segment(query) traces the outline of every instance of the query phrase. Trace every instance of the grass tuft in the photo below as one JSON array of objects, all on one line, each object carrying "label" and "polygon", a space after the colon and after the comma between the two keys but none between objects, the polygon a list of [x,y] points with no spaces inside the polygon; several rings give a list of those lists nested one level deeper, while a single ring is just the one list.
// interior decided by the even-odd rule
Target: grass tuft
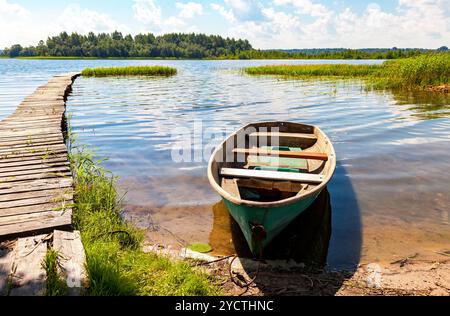
[{"label": "grass tuft", "polygon": [[380,65],[352,65],[344,64],[322,65],[278,65],[253,67],[245,68],[244,72],[251,75],[272,75],[288,77],[293,77],[305,79],[318,78],[350,79],[355,78],[365,80],[369,88],[378,89],[431,90],[430,87],[436,87],[442,85],[450,84],[450,53],[434,53],[421,55],[414,57],[387,61]]},{"label": "grass tuft", "polygon": [[82,71],[82,76],[89,77],[108,77],[131,76],[172,76],[177,74],[177,69],[171,67],[161,66],[128,66],[124,67],[119,67],[97,68],[87,68]]},{"label": "grass tuft", "polygon": [[47,277],[46,284],[46,291],[45,296],[64,296],[68,293],[68,288],[66,283],[60,275],[57,268],[58,262],[58,252],[52,248],[48,249],[48,250],[43,262],[42,265],[46,272]]}]

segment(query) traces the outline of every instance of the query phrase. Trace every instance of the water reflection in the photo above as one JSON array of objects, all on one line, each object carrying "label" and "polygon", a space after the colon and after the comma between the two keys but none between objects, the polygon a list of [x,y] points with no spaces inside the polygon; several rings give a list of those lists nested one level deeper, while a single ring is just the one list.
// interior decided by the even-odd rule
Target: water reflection
[{"label": "water reflection", "polygon": [[433,93],[427,92],[397,91],[395,90],[391,92],[395,101],[397,106],[403,111],[410,111],[412,116],[421,120],[428,120],[442,118],[450,116],[450,93]]},{"label": "water reflection", "polygon": [[[291,259],[295,261],[313,265],[324,266],[326,263],[331,235],[332,213],[329,190],[324,190],[312,205],[300,215],[268,245],[264,251],[264,259]],[[237,254],[241,257],[253,258],[253,257],[243,234],[237,223],[229,214],[223,202],[219,202],[213,206],[214,219],[213,228],[210,235],[210,242],[216,255],[222,255]]]}]

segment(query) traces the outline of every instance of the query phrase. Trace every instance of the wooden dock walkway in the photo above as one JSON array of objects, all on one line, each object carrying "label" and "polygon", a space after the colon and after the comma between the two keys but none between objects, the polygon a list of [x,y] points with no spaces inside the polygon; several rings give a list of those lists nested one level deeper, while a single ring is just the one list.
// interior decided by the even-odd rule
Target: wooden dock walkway
[{"label": "wooden dock walkway", "polygon": [[73,181],[69,164],[66,146],[64,142],[63,129],[66,98],[78,73],[73,73],[53,77],[47,84],[40,87],[31,95],[25,98],[12,115],[0,122],[0,240],[18,236],[26,236],[32,233],[46,233],[58,228],[66,228],[71,226],[73,195],[72,185]]},{"label": "wooden dock walkway", "polygon": [[58,252],[58,265],[61,277],[65,278],[71,296],[80,294],[86,278],[84,265],[85,261],[84,251],[79,232],[71,232],[72,226],[73,182],[64,135],[65,129],[65,103],[73,83],[80,73],[71,73],[53,77],[48,83],[36,89],[34,93],[24,99],[13,114],[0,122],[0,295],[45,295],[46,274],[42,264],[50,246]]}]

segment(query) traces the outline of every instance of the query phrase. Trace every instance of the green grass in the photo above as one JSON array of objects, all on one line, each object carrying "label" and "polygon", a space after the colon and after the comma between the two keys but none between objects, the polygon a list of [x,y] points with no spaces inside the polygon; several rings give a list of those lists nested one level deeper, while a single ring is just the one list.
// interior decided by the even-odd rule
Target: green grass
[{"label": "green grass", "polygon": [[218,295],[222,293],[211,276],[205,274],[198,271],[185,261],[172,261],[165,257],[145,253],[140,249],[144,236],[144,232],[136,229],[122,220],[121,215],[121,200],[115,189],[116,178],[111,175],[101,165],[101,161],[94,161],[92,152],[83,147],[75,147],[70,143],[71,152],[70,159],[75,179],[75,204],[74,221],[76,228],[80,230],[87,257],[87,271],[89,278],[89,288],[86,294],[94,296],[131,296],[164,295],[201,296]]},{"label": "green grass", "polygon": [[450,83],[450,53],[436,53],[432,54],[426,54],[415,57],[387,61],[380,65],[351,65],[345,64],[323,65],[274,65],[244,68],[244,72],[250,75],[271,75],[300,78],[304,79],[319,78],[350,79],[362,79],[366,81],[368,87],[376,89],[394,89],[417,90],[423,90],[428,87],[441,85]]},{"label": "green grass", "polygon": [[87,68],[82,71],[82,76],[89,77],[106,77],[129,76],[171,76],[176,75],[177,71],[175,68],[162,66],[128,66],[124,67],[120,67],[98,68]]},{"label": "green grass", "polygon": [[46,272],[47,277],[46,284],[46,291],[45,296],[63,296],[67,294],[68,288],[66,283],[59,274],[57,266],[58,252],[51,248],[48,250],[43,262],[42,265]]}]

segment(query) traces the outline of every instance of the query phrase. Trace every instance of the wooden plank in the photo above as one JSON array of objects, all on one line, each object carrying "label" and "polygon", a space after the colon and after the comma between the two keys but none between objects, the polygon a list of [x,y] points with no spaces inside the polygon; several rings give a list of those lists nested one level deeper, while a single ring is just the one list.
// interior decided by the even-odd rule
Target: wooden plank
[{"label": "wooden plank", "polygon": [[56,189],[48,189],[33,191],[17,193],[6,194],[0,195],[0,203],[3,202],[8,202],[27,199],[33,198],[48,197],[53,196],[53,197],[57,196],[61,196],[69,194],[73,192],[72,188],[66,188],[64,189],[58,188]]},{"label": "wooden plank", "polygon": [[21,128],[12,128],[6,127],[2,128],[0,127],[1,132],[11,136],[26,136],[30,134],[34,134],[55,133],[60,133],[62,128],[58,127],[40,128],[33,129]]},{"label": "wooden plank", "polygon": [[7,168],[11,166],[17,166],[30,164],[43,163],[50,163],[56,161],[68,161],[67,152],[68,151],[64,152],[64,151],[57,154],[48,155],[50,156],[46,158],[45,159],[46,155],[30,156],[0,159],[0,168]]},{"label": "wooden plank", "polygon": [[13,149],[22,148],[32,147],[34,146],[51,145],[64,144],[64,140],[62,136],[57,138],[52,138],[37,140],[16,141],[8,142],[0,142],[0,149],[9,148]]},{"label": "wooden plank", "polygon": [[282,181],[292,181],[304,183],[314,183],[318,184],[323,182],[325,178],[321,175],[300,173],[270,171],[241,169],[221,168],[221,176],[224,177],[252,178],[263,179],[275,180]]},{"label": "wooden plank", "polygon": [[249,149],[237,148],[233,150],[233,153],[238,154],[252,155],[261,156],[274,156],[284,158],[291,158],[306,159],[326,161],[328,160],[328,156],[326,153],[302,152],[286,151],[266,150],[255,148]]},{"label": "wooden plank", "polygon": [[45,284],[46,274],[42,264],[47,252],[47,246],[46,235],[40,235],[40,236],[24,238],[19,239],[15,248],[13,273],[12,276],[12,287],[10,295],[13,296],[41,296],[45,294]]},{"label": "wooden plank", "polygon": [[29,175],[41,173],[55,173],[64,172],[62,173],[70,172],[70,168],[67,164],[66,166],[54,166],[46,168],[34,169],[30,169],[10,171],[5,171],[2,169],[0,169],[0,178],[5,177],[13,177],[25,175]]},{"label": "wooden plank", "polygon": [[[0,218],[10,217],[12,216],[30,214],[50,212],[60,211],[65,206],[60,202],[56,202],[52,203],[49,203],[36,205],[26,206],[17,207],[9,209],[4,209],[0,211]],[[73,205],[73,201],[68,200],[66,203],[67,209],[70,209]]]},{"label": "wooden plank", "polygon": [[9,294],[10,286],[10,280],[13,264],[14,257],[14,253],[13,249],[15,246],[16,242],[14,242],[8,247],[0,247],[0,296],[6,296]]},{"label": "wooden plank", "polygon": [[69,172],[42,172],[44,173],[39,173],[27,175],[16,176],[4,177],[0,177],[0,183],[14,182],[18,182],[32,180],[45,179],[58,178],[62,178],[71,177],[72,174]]},{"label": "wooden plank", "polygon": [[49,119],[45,121],[44,120],[36,122],[28,122],[24,121],[20,122],[21,123],[15,121],[13,122],[4,122],[4,123],[0,125],[1,129],[16,129],[14,130],[27,128],[29,129],[33,129],[50,127],[61,128],[62,119],[61,118],[57,119]]},{"label": "wooden plank", "polygon": [[60,147],[62,148],[51,149],[46,151],[39,151],[27,153],[7,154],[1,154],[0,157],[0,164],[4,162],[14,161],[12,160],[15,159],[19,159],[33,157],[37,158],[41,156],[43,160],[44,158],[42,157],[52,158],[52,157],[60,154],[63,153],[67,155],[67,150],[68,149]]},{"label": "wooden plank", "polygon": [[0,169],[0,178],[5,177],[13,177],[33,174],[47,172],[70,172],[70,168],[67,164],[64,166],[51,166],[46,168],[42,168],[34,169],[27,168],[24,170],[12,170],[14,171],[4,169]]},{"label": "wooden plank", "polygon": [[292,133],[272,132],[254,132],[249,135],[250,137],[265,138],[274,138],[278,139],[283,138],[307,139],[312,140],[317,140],[317,136],[313,134],[297,133]]},{"label": "wooden plank", "polygon": [[240,196],[239,188],[237,184],[237,180],[235,179],[230,179],[222,178],[222,180],[221,187],[226,191],[232,195],[236,198],[241,199],[241,194]]},{"label": "wooden plank", "polygon": [[58,151],[63,150],[67,150],[67,148],[65,144],[47,144],[43,146],[41,145],[18,148],[0,149],[0,156],[6,157],[11,156],[15,156],[28,154],[32,154],[41,152]]},{"label": "wooden plank", "polygon": [[68,161],[64,161],[51,163],[47,163],[46,161],[42,160],[40,164],[22,165],[12,167],[4,166],[0,165],[0,174],[7,172],[21,171],[30,170],[36,170],[40,169],[40,170],[58,167],[67,167],[67,169],[70,165]]},{"label": "wooden plank", "polygon": [[30,181],[26,181],[6,183],[0,183],[0,195],[7,194],[25,192],[35,191],[48,189],[65,188],[73,186],[73,180],[70,176],[70,178],[63,178],[43,179],[39,179]]},{"label": "wooden plank", "polygon": [[58,266],[63,277],[69,289],[69,295],[74,296],[81,295],[87,284],[87,274],[85,268],[86,259],[84,250],[79,231],[67,232],[56,230],[55,229],[53,237],[53,247],[58,253]]},{"label": "wooden plank", "polygon": [[70,227],[72,223],[72,210],[71,209],[64,211],[55,211],[43,212],[5,217],[0,217],[0,236],[3,238],[10,238],[10,236],[21,234],[32,234],[36,232],[48,232],[55,229],[66,227]]},{"label": "wooden plank", "polygon": [[0,202],[0,214],[6,210],[11,209],[16,207],[27,206],[32,206],[40,204],[51,203],[59,203],[57,202],[63,203],[67,201],[71,201],[73,199],[73,195],[70,191],[70,193],[64,193],[60,195],[47,195],[39,197],[33,197],[29,198],[17,199],[9,201]]},{"label": "wooden plank", "polygon": [[25,122],[29,123],[45,121],[50,118],[55,120],[57,119],[61,119],[64,112],[63,110],[60,110],[59,113],[54,113],[56,114],[38,116],[36,115],[30,116],[32,115],[23,115],[20,111],[15,113],[2,121],[2,123],[5,122],[17,122],[19,117],[21,121],[21,122]]},{"label": "wooden plank", "polygon": [[35,134],[29,133],[25,135],[19,135],[13,136],[15,135],[9,136],[4,134],[0,134],[0,142],[9,141],[18,141],[23,140],[25,141],[32,140],[38,137],[40,138],[55,137],[61,137],[61,132],[56,132],[58,133],[51,133]]},{"label": "wooden plank", "polygon": [[285,181],[275,181],[258,179],[250,178],[248,179],[242,178],[237,180],[238,185],[239,187],[259,189],[270,190],[278,190],[282,192],[288,192],[295,193],[299,192],[303,189],[303,185],[297,182]]}]

